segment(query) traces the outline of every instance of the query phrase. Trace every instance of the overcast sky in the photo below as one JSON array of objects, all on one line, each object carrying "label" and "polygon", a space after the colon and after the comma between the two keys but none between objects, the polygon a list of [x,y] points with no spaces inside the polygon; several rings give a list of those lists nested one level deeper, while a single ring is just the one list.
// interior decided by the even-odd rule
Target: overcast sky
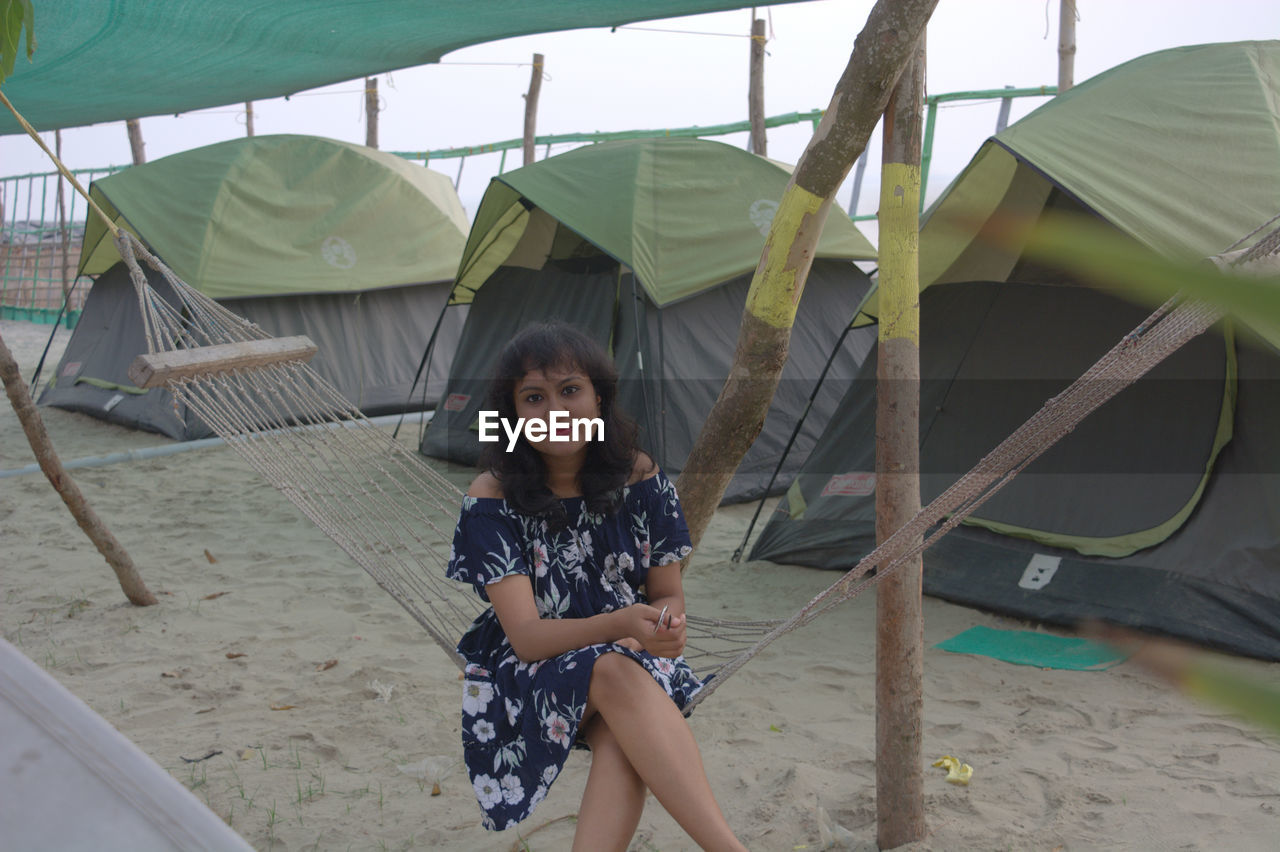
[{"label": "overcast sky", "polygon": [[[546,65],[537,118],[538,134],[716,125],[746,119],[750,12],[744,10],[637,24],[615,30],[591,29],[510,39],[455,51],[440,63],[380,76],[380,148],[391,151],[413,151],[477,145],[521,136],[532,54],[543,53]],[[1057,84],[1059,0],[940,0],[929,26],[927,88],[932,93]],[[1078,0],[1076,83],[1142,54],[1176,46],[1213,42],[1280,38],[1280,12],[1274,0]],[[755,10],[769,24],[764,90],[767,116],[825,108],[872,3],[868,0],[814,0]],[[364,143],[363,81],[354,81],[254,104],[255,132],[313,134]],[[1000,103],[991,101],[940,109],[928,195],[941,190],[994,130]],[[170,117],[152,117],[141,120],[148,160],[245,134],[242,104]],[[64,160],[74,169],[131,162],[123,122],[63,131]],[[434,161],[431,166],[455,179],[469,215],[473,215],[490,177],[498,171],[499,155],[477,157]],[[46,171],[51,168],[34,142],[24,136],[0,136],[0,176]],[[795,163],[812,133],[809,124],[770,130],[768,155]],[[875,213],[880,140],[878,132],[870,142],[870,160],[857,212]],[[1030,97],[1014,102],[1013,121],[1045,101]],[[836,199],[849,205],[852,176]],[[507,154],[507,170],[521,164],[518,150]],[[721,139],[745,147],[745,134]]]}]

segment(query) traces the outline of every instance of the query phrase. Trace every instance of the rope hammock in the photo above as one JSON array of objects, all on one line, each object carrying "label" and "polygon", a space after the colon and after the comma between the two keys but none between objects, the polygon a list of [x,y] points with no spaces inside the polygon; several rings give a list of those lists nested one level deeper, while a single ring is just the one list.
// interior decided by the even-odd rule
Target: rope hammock
[{"label": "rope hammock", "polygon": [[[140,386],[163,386],[198,416],[350,556],[462,667],[455,643],[484,607],[469,587],[447,580],[444,574],[463,490],[425,462],[419,453],[377,428],[305,362],[316,349],[304,338],[277,340],[181,281],[132,235],[121,229],[115,243],[130,272],[144,320],[149,355],[140,356],[129,373]],[[689,712],[767,645],[866,590],[946,534],[1083,419],[1185,343],[1220,320],[1223,312],[1202,302],[1174,296],[931,503],[828,588],[785,620],[762,622],[689,617],[687,659],[707,684],[685,709]],[[1280,251],[1280,228],[1230,260],[1237,267]],[[176,294],[176,304],[160,296],[148,283],[138,258],[157,270]]]}]

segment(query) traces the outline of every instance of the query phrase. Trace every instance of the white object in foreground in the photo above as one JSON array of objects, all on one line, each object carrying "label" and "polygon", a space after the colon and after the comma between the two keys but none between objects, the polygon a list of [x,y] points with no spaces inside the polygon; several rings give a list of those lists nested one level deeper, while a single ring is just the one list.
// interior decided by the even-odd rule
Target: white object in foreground
[{"label": "white object in foreground", "polygon": [[132,852],[159,850],[230,850],[250,852],[251,847],[189,791],[109,723],[9,643],[0,638],[0,793],[0,836],[7,849],[97,850],[128,850]]}]

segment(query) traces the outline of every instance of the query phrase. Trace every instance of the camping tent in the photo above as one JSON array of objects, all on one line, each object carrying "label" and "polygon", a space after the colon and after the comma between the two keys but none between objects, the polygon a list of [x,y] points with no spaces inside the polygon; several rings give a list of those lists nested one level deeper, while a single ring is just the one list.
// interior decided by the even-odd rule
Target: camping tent
[{"label": "camping tent", "polygon": [[[328,139],[293,134],[238,139],[180,153],[95,181],[89,192],[114,222],[138,235],[180,278],[275,336],[308,335],[320,348],[311,365],[368,415],[399,412],[408,400],[422,346],[440,314],[465,241],[467,220],[449,179],[389,153]],[[146,346],[136,294],[104,223],[95,218],[89,221],[81,252],[80,273],[97,276],[53,381],[39,401],[185,440],[209,435],[211,430],[185,411],[176,411],[168,390],[134,388],[126,373],[131,362]],[[437,362],[424,398],[419,393],[414,410],[432,404],[442,388],[448,364]],[[455,343],[464,317],[450,315],[439,333],[446,344]],[[170,297],[162,277],[147,269],[153,288]]]},{"label": "camping tent", "polygon": [[[425,454],[473,464],[479,455],[476,425],[485,387],[499,348],[522,326],[537,319],[558,318],[582,327],[611,349],[622,376],[620,401],[641,426],[643,442],[671,475],[678,473],[729,371],[751,273],[758,262],[770,222],[790,175],[786,167],[722,143],[697,139],[666,138],[615,142],[580,148],[495,178],[482,199],[460,266],[452,302],[472,305],[454,360],[446,394],[421,444]],[[829,215],[799,311],[781,384],[761,434],[731,484],[725,500],[746,499],[764,490],[793,426],[830,354],[832,375],[849,377],[870,346],[870,334],[860,333],[835,346],[869,284],[866,276],[852,261],[874,258],[874,249],[837,208]],[[797,437],[797,467],[839,395],[834,386],[815,402],[809,430]]]},{"label": "camping tent", "polygon": [[[921,490],[927,503],[1134,327],[1149,312],[1101,289],[1081,287],[1031,260],[976,240],[977,223],[995,215],[1032,221],[1047,208],[1076,209],[1100,217],[1135,241],[1165,254],[1202,257],[1224,251],[1280,211],[1280,42],[1182,47],[1133,60],[1064,94],[987,143],[930,212],[921,240]],[[925,553],[925,591],[954,601],[1043,621],[1068,624],[1087,618],[1104,618],[1260,657],[1280,659],[1280,404],[1273,388],[1280,373],[1278,342],[1228,324],[1193,341],[1085,421],[968,520]],[[829,427],[752,549],[752,558],[833,568],[849,567],[874,547],[874,355],[846,394]]]}]

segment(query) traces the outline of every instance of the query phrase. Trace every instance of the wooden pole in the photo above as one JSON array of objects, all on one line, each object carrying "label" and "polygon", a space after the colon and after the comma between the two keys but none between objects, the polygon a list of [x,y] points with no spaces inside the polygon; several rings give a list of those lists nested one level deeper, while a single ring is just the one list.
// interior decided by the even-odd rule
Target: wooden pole
[{"label": "wooden pole", "polygon": [[377,77],[367,77],[365,93],[366,129],[366,146],[372,148],[378,148],[378,115],[379,109],[378,86]]},{"label": "wooden pole", "polygon": [[252,137],[255,135],[254,124],[254,113],[252,100],[245,102],[246,128],[246,137]]},{"label": "wooden pole", "polygon": [[1074,59],[1076,51],[1076,0],[1060,0],[1060,27],[1058,52],[1059,58],[1058,84],[1057,88],[1059,95],[1073,86],[1074,72]]},{"label": "wooden pole", "polygon": [[158,601],[145,585],[127,553],[94,512],[75,483],[62,466],[28,390],[20,376],[17,362],[0,336],[0,379],[23,428],[41,469],[64,501],[76,521],[111,566],[128,600],[138,606],[154,605]]},{"label": "wooden pole", "polygon": [[[919,345],[918,244],[920,174],[925,59],[923,34],[916,57],[905,67],[884,114],[879,232],[879,287],[881,309],[877,366],[876,471],[876,536],[880,544],[920,510],[919,475]],[[923,681],[922,559],[918,555],[877,584],[876,679],[876,717],[877,841],[882,850],[924,839],[922,728]]]},{"label": "wooden pole", "polygon": [[141,131],[139,119],[126,120],[126,127],[132,155],[133,165],[140,165],[146,163],[145,150],[145,146]]},{"label": "wooden pole", "polygon": [[534,162],[535,158],[536,120],[537,107],[544,70],[544,56],[536,52],[533,56],[533,65],[530,83],[526,99],[523,136],[523,164],[528,165]]},{"label": "wooden pole", "polygon": [[765,21],[761,19],[754,19],[752,25],[750,56],[748,105],[749,109],[750,135],[750,151],[761,156],[767,156],[767,140],[765,123],[764,94]]}]

